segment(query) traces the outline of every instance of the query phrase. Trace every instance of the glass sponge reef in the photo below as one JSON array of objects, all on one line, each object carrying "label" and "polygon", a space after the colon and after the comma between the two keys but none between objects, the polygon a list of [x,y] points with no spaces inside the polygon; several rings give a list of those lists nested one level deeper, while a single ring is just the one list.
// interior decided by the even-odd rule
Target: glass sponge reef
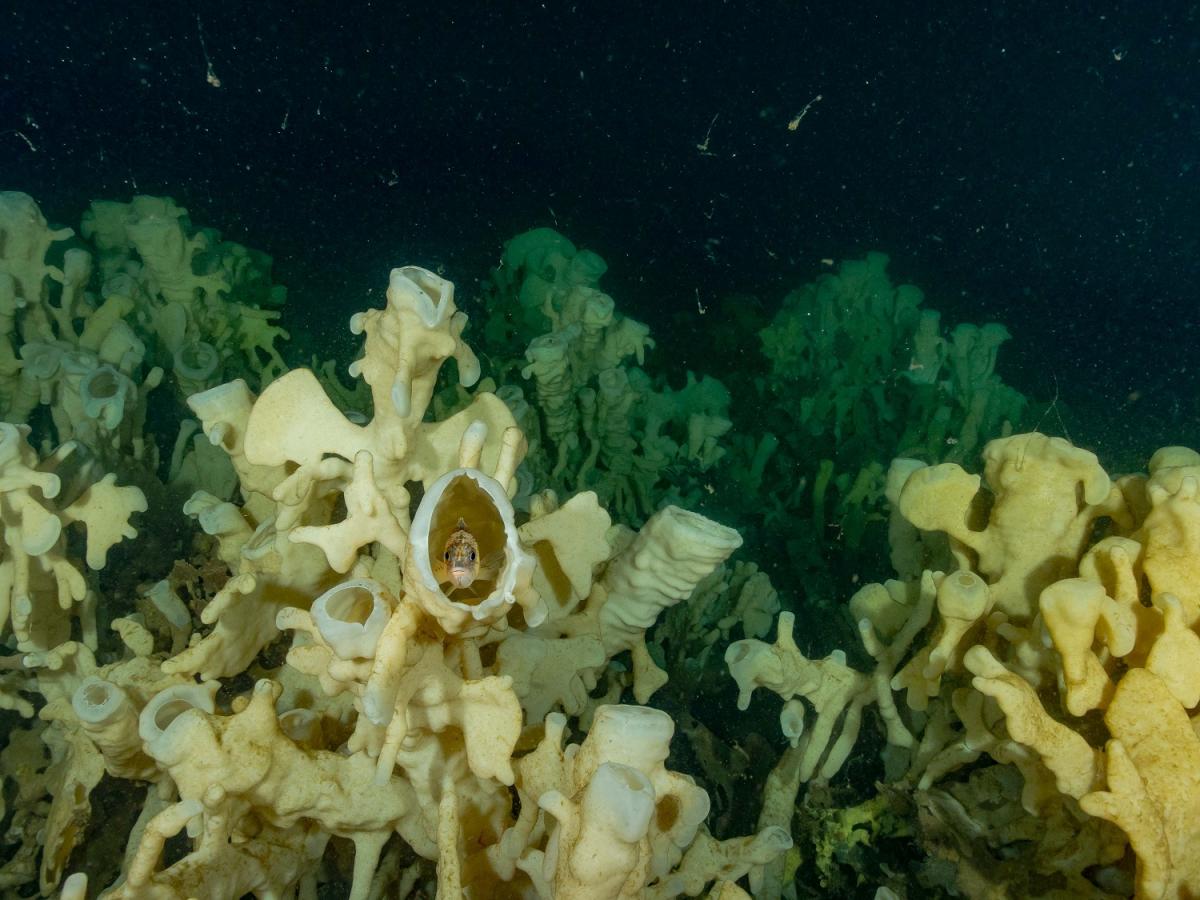
[{"label": "glass sponge reef", "polygon": [[[546,228],[515,237],[489,287],[483,341],[474,342],[450,281],[414,265],[392,270],[385,305],[350,318],[362,348],[343,383],[330,360],[289,368],[269,258],[194,226],[180,206],[160,197],[91,205],[78,237],[49,224],[29,196],[0,193],[0,524],[0,601],[4,886],[18,896],[230,897],[247,893],[561,898],[838,895],[1167,897],[1195,893],[1196,741],[1200,454],[1174,446],[1158,451],[1145,474],[1110,476],[1091,452],[1016,426],[1026,404],[995,373],[1003,326],[957,326],[947,335],[915,286],[892,284],[881,253],[850,261],[791,293],[761,335],[762,377],[723,384],[703,374],[672,382],[652,358],[653,338],[600,288],[604,260]],[[895,579],[858,586],[847,603],[795,560],[852,553],[895,568]],[[786,530],[785,558],[805,590],[777,589],[714,508],[735,494],[725,511],[756,540]],[[465,587],[446,578],[446,546],[463,528],[481,563]],[[771,433],[747,411],[777,410]]]}]

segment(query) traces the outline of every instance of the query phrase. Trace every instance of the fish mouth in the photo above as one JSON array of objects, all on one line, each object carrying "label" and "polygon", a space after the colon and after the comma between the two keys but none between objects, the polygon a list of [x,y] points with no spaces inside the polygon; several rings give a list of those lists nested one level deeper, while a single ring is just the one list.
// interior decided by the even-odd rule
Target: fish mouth
[{"label": "fish mouth", "polygon": [[448,573],[451,584],[456,588],[465,588],[470,586],[474,580],[474,576],[472,572],[466,568],[451,566]]}]

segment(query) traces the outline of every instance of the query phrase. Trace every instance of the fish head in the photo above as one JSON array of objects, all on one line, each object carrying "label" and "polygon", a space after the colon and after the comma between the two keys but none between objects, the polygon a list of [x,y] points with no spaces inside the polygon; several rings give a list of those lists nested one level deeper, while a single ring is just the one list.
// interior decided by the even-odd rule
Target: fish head
[{"label": "fish head", "polygon": [[459,530],[448,540],[443,557],[447,580],[454,589],[469,588],[479,574],[479,557],[477,545],[474,537],[464,530]]}]

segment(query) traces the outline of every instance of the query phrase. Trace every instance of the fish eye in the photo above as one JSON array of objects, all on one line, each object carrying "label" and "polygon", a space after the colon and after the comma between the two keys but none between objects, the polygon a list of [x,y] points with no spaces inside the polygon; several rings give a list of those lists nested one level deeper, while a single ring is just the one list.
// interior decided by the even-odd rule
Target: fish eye
[{"label": "fish eye", "polygon": [[450,553],[447,549],[444,554],[444,560],[449,561],[450,559]]},{"label": "fish eye", "polygon": [[469,554],[470,561],[474,562],[476,559],[476,555],[475,551],[471,550]]}]

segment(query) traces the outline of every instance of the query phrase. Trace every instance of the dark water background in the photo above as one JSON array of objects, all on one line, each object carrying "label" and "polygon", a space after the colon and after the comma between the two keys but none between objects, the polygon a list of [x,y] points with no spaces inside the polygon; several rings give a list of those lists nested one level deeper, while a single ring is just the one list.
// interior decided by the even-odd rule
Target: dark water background
[{"label": "dark water background", "polygon": [[349,348],[344,320],[366,302],[377,302],[389,267],[410,261],[445,270],[468,302],[507,237],[534,225],[552,224],[611,263],[604,284],[625,313],[650,322],[672,364],[721,374],[739,360],[699,358],[696,330],[721,329],[722,322],[695,314],[731,292],[756,292],[771,312],[786,289],[821,272],[821,262],[882,248],[893,256],[893,274],[921,285],[946,322],[1003,320],[1016,337],[1002,352],[1001,375],[1027,394],[1049,400],[1058,386],[1074,439],[1131,465],[1165,442],[1198,445],[1196,344],[1200,299],[1200,9],[1188,3],[962,3],[958,4],[648,3],[57,3],[9,2],[0,23],[0,187],[32,193],[52,220],[73,225],[92,198],[125,199],[136,192],[171,194],[201,223],[276,256],[276,278],[291,289],[286,325]]}]

